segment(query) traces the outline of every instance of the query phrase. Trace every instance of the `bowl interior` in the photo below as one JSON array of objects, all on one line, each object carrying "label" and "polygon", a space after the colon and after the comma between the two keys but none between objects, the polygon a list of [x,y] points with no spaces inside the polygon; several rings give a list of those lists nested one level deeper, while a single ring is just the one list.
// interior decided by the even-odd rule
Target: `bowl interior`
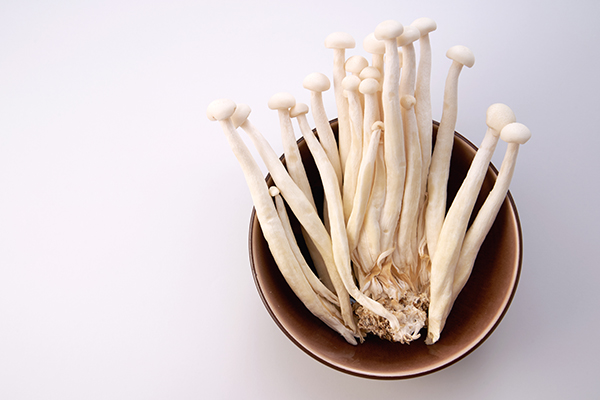
[{"label": "bowl interior", "polygon": [[[249,237],[250,262],[258,291],[268,311],[278,326],[298,347],[317,360],[337,370],[354,375],[378,379],[400,379],[424,375],[451,365],[469,354],[489,336],[499,323],[509,306],[516,289],[520,272],[522,256],[522,240],[520,224],[515,204],[509,192],[502,206],[494,224],[480,250],[470,278],[455,302],[439,341],[433,345],[425,345],[426,327],[421,333],[421,338],[408,345],[391,342],[369,335],[364,342],[354,346],[347,343],[342,337],[311,314],[292,292],[280,273],[270,253],[253,209],[251,219]],[[455,134],[448,190],[449,205],[465,177],[477,148],[460,134]],[[323,203],[323,191],[317,169],[305,143],[300,139],[299,145],[317,205]],[[475,216],[493,185],[498,171],[490,165],[473,213]],[[310,260],[300,233],[297,239],[306,256]],[[331,126],[337,133],[337,123],[334,119]],[[292,217],[294,227],[298,229],[298,222]],[[434,123],[434,136],[437,131],[437,123]],[[271,177],[267,176],[267,180],[272,183]]]}]

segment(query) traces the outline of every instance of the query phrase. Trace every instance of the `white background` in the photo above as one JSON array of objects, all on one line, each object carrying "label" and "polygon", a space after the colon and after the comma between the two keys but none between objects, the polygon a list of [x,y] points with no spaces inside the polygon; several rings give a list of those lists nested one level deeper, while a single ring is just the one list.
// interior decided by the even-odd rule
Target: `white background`
[{"label": "white background", "polygon": [[[598,183],[600,136],[597,131],[600,3],[594,0],[554,1],[343,1],[259,2],[231,1],[5,1],[0,4],[0,399],[376,399],[409,398],[430,399],[541,399],[592,398],[600,394],[596,381],[599,346]],[[247,232],[252,204],[243,176],[217,124],[206,119],[206,106],[214,99],[228,97],[253,107],[251,118],[281,153],[277,115],[265,105],[272,94],[288,90],[302,103],[310,100],[300,82],[311,72],[331,73],[332,52],[323,46],[324,38],[333,31],[349,31],[356,39],[358,47],[347,55],[364,54],[361,41],[382,20],[395,19],[406,24],[423,15],[435,19],[439,28],[432,36],[434,59],[432,89],[434,118],[440,119],[444,79],[450,62],[444,54],[451,45],[462,44],[472,48],[477,62],[461,74],[458,131],[478,145],[485,132],[485,109],[494,102],[506,102],[533,132],[532,140],[522,147],[511,191],[516,201],[524,232],[524,260],[520,283],[510,310],[494,334],[477,350],[459,363],[432,375],[404,381],[375,381],[346,375],[318,363],[298,349],[280,331],[264,309],[251,276],[247,252]],[[325,99],[331,116],[335,116],[333,94]],[[498,167],[505,149],[500,145],[493,160]]]}]

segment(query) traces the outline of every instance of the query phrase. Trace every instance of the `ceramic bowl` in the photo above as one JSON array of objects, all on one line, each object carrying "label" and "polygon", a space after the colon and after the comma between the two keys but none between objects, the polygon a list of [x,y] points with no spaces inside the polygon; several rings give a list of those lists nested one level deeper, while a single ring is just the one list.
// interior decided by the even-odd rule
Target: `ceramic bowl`
[{"label": "ceramic bowl", "polygon": [[[391,342],[369,335],[364,342],[354,346],[347,343],[342,337],[311,314],[293,293],[280,273],[270,253],[254,211],[252,211],[249,236],[250,263],[258,292],[267,310],[282,332],[296,345],[310,356],[329,367],[356,376],[377,379],[403,379],[429,374],[454,364],[472,352],[488,338],[498,325],[507,311],[517,288],[522,262],[522,234],[518,215],[514,200],[509,192],[489,233],[480,250],[470,278],[455,302],[438,342],[432,345],[425,345],[426,327],[422,330],[420,338],[408,345]],[[447,198],[453,198],[466,174],[477,148],[460,134],[455,133]],[[316,167],[305,143],[300,139],[299,146],[317,204],[322,204],[323,193]],[[495,182],[497,171],[494,166],[490,165],[473,213],[478,210]],[[337,123],[334,119],[331,126],[337,133]],[[434,136],[438,124],[434,123]],[[267,180],[273,183],[268,175]]]}]

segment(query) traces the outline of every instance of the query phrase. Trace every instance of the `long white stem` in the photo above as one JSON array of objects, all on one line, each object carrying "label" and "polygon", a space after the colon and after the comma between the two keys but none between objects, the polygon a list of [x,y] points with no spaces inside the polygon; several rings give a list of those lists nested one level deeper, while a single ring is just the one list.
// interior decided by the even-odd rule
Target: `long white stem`
[{"label": "long white stem", "polygon": [[373,182],[376,156],[380,141],[381,129],[375,129],[372,133],[367,151],[361,162],[358,176],[355,196],[352,210],[347,222],[347,232],[349,247],[351,253],[356,249],[357,243],[364,219]]},{"label": "long white stem", "polygon": [[311,106],[313,119],[319,136],[319,139],[334,168],[340,184],[342,183],[343,177],[339,151],[330,122],[325,109],[321,92],[311,91]]},{"label": "long white stem", "polygon": [[403,132],[400,108],[399,87],[400,72],[398,51],[395,40],[385,40],[386,50],[386,59],[384,77],[382,88],[382,98],[384,121],[384,153],[386,169],[386,189],[385,198],[380,220],[381,234],[381,252],[389,252],[393,247],[393,240],[402,205],[404,185],[406,173],[406,161]]},{"label": "long white stem", "polygon": [[398,330],[400,327],[398,319],[381,304],[367,296],[357,288],[352,275],[352,270],[341,196],[332,166],[318,141],[309,127],[304,116],[299,116],[298,119],[306,142],[315,160],[316,165],[320,173],[329,208],[332,244],[333,251],[339,273],[347,290],[354,299],[361,305],[375,314],[387,319],[392,330]]},{"label": "long white stem", "polygon": [[286,238],[285,233],[270,195],[265,181],[262,172],[236,131],[230,119],[219,121],[232,149],[242,168],[255,206],[256,214],[273,257],[284,278],[296,295],[311,312],[325,323],[344,337],[350,344],[357,344],[354,333],[328,311],[303,275]]},{"label": "long white stem", "polygon": [[339,306],[339,302],[336,295],[323,284],[308,265],[297,243],[289,217],[283,200],[276,186],[269,187],[269,192],[275,201],[276,209],[280,219],[290,246],[303,272],[314,291],[325,299],[331,303]]},{"label": "long white stem", "polygon": [[[275,152],[263,136],[247,119],[241,126],[250,137],[269,171],[273,180],[281,192],[297,219],[313,241],[324,261],[326,266],[326,272],[331,280],[334,290],[338,297],[344,321],[349,327],[354,328],[354,321],[348,293],[338,273],[332,249],[331,238],[325,228],[314,207],[308,200],[302,191],[291,178]],[[323,271],[318,271],[320,277]]]},{"label": "long white stem", "polygon": [[351,145],[344,171],[343,194],[342,198],[343,202],[344,215],[346,222],[352,211],[358,176],[362,156],[363,128],[363,113],[358,90],[358,85],[360,82],[360,78],[353,76],[347,78],[355,82],[351,90],[346,90],[348,97],[349,111],[351,134]]},{"label": "long white stem", "polygon": [[442,227],[446,210],[446,200],[450,161],[453,145],[455,128],[457,116],[458,78],[463,65],[453,60],[446,81],[444,96],[444,101],[441,121],[438,130],[434,150],[432,155],[428,180],[428,200],[425,219],[428,250],[431,258],[435,255],[438,238]]},{"label": "long white stem", "polygon": [[438,340],[452,305],[453,295],[453,285],[456,267],[470,217],[492,156],[498,140],[498,132],[488,129],[483,141],[472,162],[467,174],[448,211],[441,230],[438,241],[438,246],[432,258],[428,334],[428,343],[434,343]]},{"label": "long white stem", "polygon": [[465,236],[454,276],[453,291],[453,299],[456,298],[466,283],[470,275],[478,253],[481,246],[484,240],[492,226],[501,207],[505,200],[514,171],[519,148],[519,145],[515,143],[509,143],[496,181],[493,187]]}]

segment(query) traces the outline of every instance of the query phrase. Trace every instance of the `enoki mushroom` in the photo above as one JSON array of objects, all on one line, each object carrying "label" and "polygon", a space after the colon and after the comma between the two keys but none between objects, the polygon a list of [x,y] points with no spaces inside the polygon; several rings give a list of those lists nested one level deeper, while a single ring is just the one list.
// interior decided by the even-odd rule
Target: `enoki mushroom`
[{"label": "enoki mushroom", "polygon": [[[355,41],[349,34],[338,32],[327,37],[324,46],[333,49],[333,79],[339,126],[337,144],[324,111],[323,94],[332,86],[326,75],[313,72],[302,83],[309,93],[316,129],[312,131],[306,117],[310,107],[296,101],[290,93],[278,93],[271,98],[268,106],[279,111],[287,165],[286,169],[260,132],[248,120],[250,108],[227,99],[216,100],[208,106],[208,119],[219,121],[246,177],[265,239],[286,282],[310,311],[352,345],[368,339],[368,335],[403,343],[415,341],[427,329],[426,344],[434,344],[438,341],[454,302],[470,276],[478,252],[505,198],[514,170],[519,146],[530,138],[530,132],[505,104],[493,104],[487,111],[487,133],[456,196],[448,206],[446,197],[454,130],[457,120],[458,78],[463,66],[473,67],[473,53],[465,46],[453,46],[446,54],[451,60],[444,95],[444,106],[436,143],[432,141],[430,77],[431,73],[430,33],[438,27],[430,18],[420,18],[405,28],[397,21],[383,21],[363,42],[364,50],[372,55],[372,66],[362,55],[346,58],[345,51],[354,47]],[[319,215],[295,141],[294,118],[315,162],[324,191],[323,218]],[[497,181],[477,215],[471,215],[499,137],[507,142],[508,147]],[[239,126],[247,133],[277,185],[269,188],[237,131]],[[299,223],[310,254],[303,255],[290,225],[289,212]],[[416,41],[420,42],[419,63],[413,46]]]}]

